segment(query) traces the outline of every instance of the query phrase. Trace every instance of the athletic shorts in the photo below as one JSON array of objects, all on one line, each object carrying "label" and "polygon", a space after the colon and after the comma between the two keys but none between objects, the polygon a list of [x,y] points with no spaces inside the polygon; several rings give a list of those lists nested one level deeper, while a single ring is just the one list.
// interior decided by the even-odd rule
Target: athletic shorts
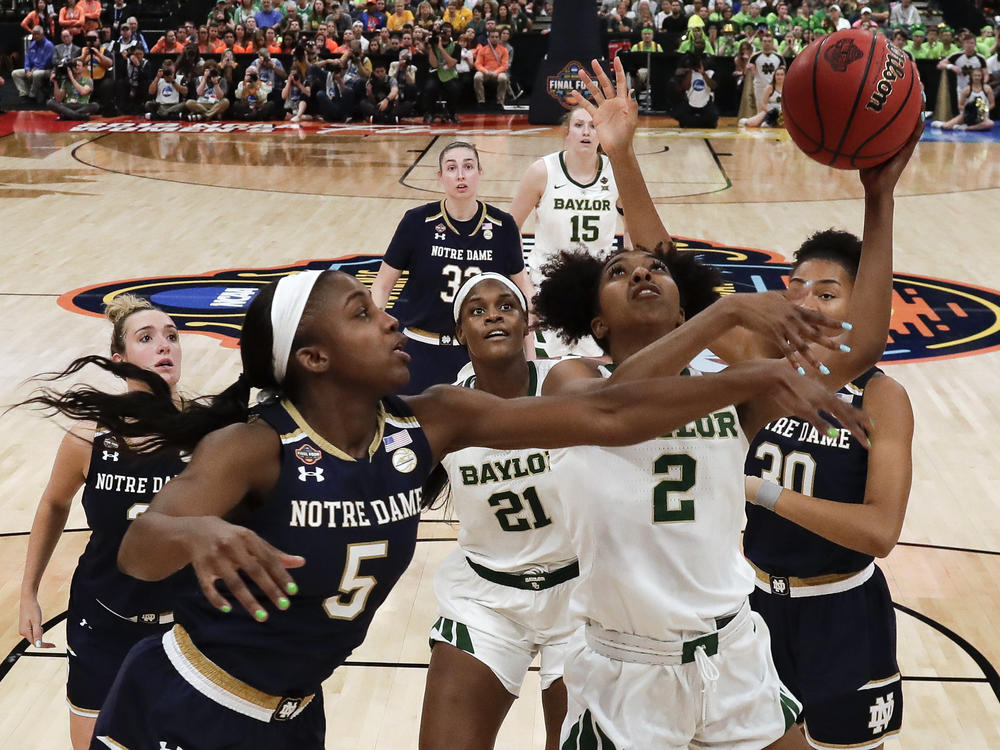
[{"label": "athletic shorts", "polygon": [[170,628],[170,624],[143,625],[124,620],[92,601],[83,606],[72,601],[67,614],[66,630],[68,659],[67,702],[72,713],[92,718],[97,716],[102,707],[120,668],[131,648],[146,637],[160,635]]},{"label": "athletic shorts", "polygon": [[321,692],[297,715],[290,719],[265,721],[245,715],[206,696],[179,674],[166,654],[162,638],[149,638],[137,645],[126,659],[98,719],[90,750],[122,749],[133,750],[153,750],[160,748],[197,750],[324,750],[325,722]]},{"label": "athletic shorts", "polygon": [[569,615],[569,601],[578,579],[573,579],[539,591],[522,590],[485,580],[470,567],[463,552],[457,548],[442,562],[434,576],[434,586],[440,616],[430,632],[431,645],[439,641],[448,643],[472,655],[491,669],[509,693],[518,697],[524,677],[535,657],[539,656],[541,684],[543,691],[562,676],[566,650],[570,637],[582,623]]},{"label": "athletic shorts", "polygon": [[755,589],[750,598],[751,606],[760,613],[770,629],[772,654],[781,679],[801,699],[807,740],[815,748],[851,747],[860,750],[876,747],[886,738],[899,734],[902,720],[903,699],[896,655],[896,623],[889,590],[881,570],[875,565],[873,574],[864,584],[843,592],[818,596],[786,597]]},{"label": "athletic shorts", "polygon": [[[562,750],[686,750],[690,748],[725,748],[729,750],[758,750],[780,738],[795,721],[801,707],[781,683],[770,656],[767,627],[745,604],[734,619],[717,632],[717,646],[682,664],[687,647],[678,642],[665,644],[668,663],[644,663],[609,657],[607,649],[599,645],[589,624],[575,634],[568,653],[564,678],[568,693],[568,708],[561,735]],[[650,641],[624,635],[623,641]],[[713,636],[708,634],[694,643]]]},{"label": "athletic shorts", "polygon": [[416,395],[436,384],[451,384],[455,382],[458,372],[470,359],[465,346],[429,344],[407,337],[405,351],[412,358],[409,364],[410,380],[406,386],[399,390],[399,395]]}]

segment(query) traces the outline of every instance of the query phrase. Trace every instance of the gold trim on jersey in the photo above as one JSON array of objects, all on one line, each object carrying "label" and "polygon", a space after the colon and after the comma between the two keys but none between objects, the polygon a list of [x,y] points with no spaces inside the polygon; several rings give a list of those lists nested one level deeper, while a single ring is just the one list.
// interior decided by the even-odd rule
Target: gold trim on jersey
[{"label": "gold trim on jersey", "polygon": [[821,748],[828,748],[831,750],[867,750],[876,748],[883,744],[885,739],[894,737],[900,734],[901,729],[897,729],[885,732],[871,739],[859,743],[849,744],[832,744],[823,742],[816,739],[809,734],[806,721],[804,727],[804,731],[808,742],[812,747]]},{"label": "gold trim on jersey", "polygon": [[[322,450],[340,459],[354,462],[358,460],[328,441],[311,428],[294,405],[289,401],[284,399],[280,402],[287,412],[299,427],[303,436],[315,441]],[[378,408],[378,422],[376,431],[367,451],[369,459],[373,457],[381,445],[386,419],[386,410],[380,401]],[[282,443],[290,442],[295,442],[291,439],[297,433],[287,433],[281,436]]]},{"label": "gold trim on jersey", "polygon": [[386,413],[385,418],[386,423],[395,426],[406,428],[417,428],[420,426],[418,420],[413,416],[404,416],[394,415]]},{"label": "gold trim on jersey", "polygon": [[66,702],[71,713],[88,718],[95,718],[99,715],[100,711],[99,709],[85,709],[76,705],[70,701],[67,696]]},{"label": "gold trim on jersey", "polygon": [[[445,205],[445,200],[440,200],[440,215],[432,218],[441,218],[451,231],[456,235],[472,237],[478,233],[487,217],[486,212],[486,203],[477,200],[478,208],[478,219],[474,228],[468,235],[462,235],[452,223],[451,218],[447,212]],[[489,220],[500,225],[502,222],[493,219]]]},{"label": "gold trim on jersey", "polygon": [[864,690],[880,688],[898,681],[902,678],[898,672],[891,676],[883,679],[873,680],[858,688],[859,691]]},{"label": "gold trim on jersey", "polygon": [[[283,701],[283,697],[270,695],[234,677],[213,662],[198,649],[183,626],[176,624],[172,631],[177,646],[184,659],[200,674],[221,690],[268,711],[275,711]],[[299,706],[299,712],[312,701],[314,695],[302,696]]]},{"label": "gold trim on jersey", "polygon": [[101,742],[110,748],[116,748],[122,750],[129,750],[129,748],[110,737],[105,735],[100,736],[96,736],[95,739]]},{"label": "gold trim on jersey", "polygon": [[[790,576],[784,577],[780,577],[785,579],[790,586],[795,587],[809,587],[839,583],[848,580],[865,572],[865,568],[864,570],[841,574],[827,574],[818,576],[802,578]],[[772,578],[779,578],[778,576],[772,576],[758,567],[751,561],[747,560],[755,572],[757,579],[764,583],[769,585]]]}]

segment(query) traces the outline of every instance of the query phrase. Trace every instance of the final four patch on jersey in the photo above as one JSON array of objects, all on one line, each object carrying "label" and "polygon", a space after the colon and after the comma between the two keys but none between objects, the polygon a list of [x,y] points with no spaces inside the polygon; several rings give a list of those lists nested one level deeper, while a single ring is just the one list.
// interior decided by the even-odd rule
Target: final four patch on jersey
[{"label": "final four patch on jersey", "polygon": [[[171,316],[182,332],[203,334],[219,338],[224,346],[236,347],[245,311],[261,288],[287,275],[304,270],[334,269],[350,273],[369,286],[376,276],[382,256],[357,255],[333,259],[308,260],[276,268],[232,269],[191,275],[104,282],[62,294],[58,301],[65,309],[102,318],[105,305],[118,295],[128,292],[145,296]],[[898,363],[966,356],[1000,349],[1000,292],[968,284],[912,275],[894,275],[890,334],[881,363]],[[675,237],[678,250],[693,252],[722,272],[721,294],[782,289],[786,286],[790,266],[776,253]],[[534,235],[523,235],[524,253],[532,251]],[[445,232],[443,223],[435,228]]]},{"label": "final four patch on jersey", "polygon": [[111,450],[118,450],[119,445],[116,439],[112,436],[108,436],[103,439],[103,446]]},{"label": "final four patch on jersey", "polygon": [[411,473],[417,466],[418,461],[415,452],[409,448],[401,448],[392,453],[392,463],[395,469],[402,473]]},{"label": "final four patch on jersey", "polygon": [[307,465],[313,465],[320,461],[322,457],[322,453],[315,447],[307,443],[306,443],[296,449],[294,453],[298,460]]}]

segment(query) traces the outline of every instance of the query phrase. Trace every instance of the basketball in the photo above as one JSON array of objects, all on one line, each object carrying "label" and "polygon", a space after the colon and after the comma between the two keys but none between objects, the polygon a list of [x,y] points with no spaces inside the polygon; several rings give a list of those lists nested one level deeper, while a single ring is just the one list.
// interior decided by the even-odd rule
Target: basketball
[{"label": "basketball", "polygon": [[891,45],[885,36],[851,28],[815,40],[792,62],[785,79],[782,102],[785,127],[794,142],[807,155],[823,164],[840,169],[855,169],[873,166],[890,158],[907,142],[923,109],[923,92],[916,65],[904,52]]}]

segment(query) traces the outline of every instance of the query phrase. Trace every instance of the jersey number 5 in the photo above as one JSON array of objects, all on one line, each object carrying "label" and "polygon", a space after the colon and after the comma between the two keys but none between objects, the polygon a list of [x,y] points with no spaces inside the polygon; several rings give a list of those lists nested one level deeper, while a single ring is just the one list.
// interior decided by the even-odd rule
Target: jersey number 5
[{"label": "jersey number 5", "polygon": [[541,528],[551,524],[552,520],[546,515],[534,487],[527,487],[522,494],[527,501],[532,515],[531,519],[517,516],[523,509],[524,505],[521,499],[516,493],[509,491],[498,492],[490,496],[488,502],[491,507],[499,507],[496,516],[501,527],[505,531],[517,532]]},{"label": "jersey number 5", "polygon": [[440,293],[440,297],[444,302],[449,303],[453,302],[463,282],[473,276],[480,275],[482,272],[480,268],[476,266],[471,266],[465,269],[455,264],[447,264],[442,269],[442,273],[446,281],[446,288]]},{"label": "jersey number 5", "polygon": [[[364,610],[367,600],[377,581],[373,576],[359,576],[359,567],[364,560],[382,558],[387,556],[388,541],[382,541],[351,544],[347,546],[347,557],[340,585],[341,592],[324,600],[324,607],[330,619],[353,620]],[[349,597],[344,601],[344,597]]]},{"label": "jersey number 5", "polygon": [[571,237],[571,242],[591,242],[597,239],[599,231],[599,225],[600,217],[596,215],[584,215],[582,216],[577,214],[571,217],[572,232]]},{"label": "jersey number 5", "polygon": [[654,463],[654,474],[665,474],[670,477],[657,483],[653,490],[653,523],[687,522],[695,520],[695,507],[693,498],[670,498],[670,493],[686,493],[696,484],[696,460],[688,454],[667,454],[659,457]]}]

